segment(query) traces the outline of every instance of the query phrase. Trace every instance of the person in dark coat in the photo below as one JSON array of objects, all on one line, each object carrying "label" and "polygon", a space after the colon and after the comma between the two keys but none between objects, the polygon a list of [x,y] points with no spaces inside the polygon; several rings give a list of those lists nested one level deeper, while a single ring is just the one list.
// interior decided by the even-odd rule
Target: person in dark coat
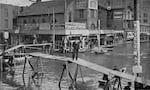
[{"label": "person in dark coat", "polygon": [[75,43],[74,41],[72,46],[73,48],[72,57],[73,61],[75,57],[77,61],[78,58],[78,54],[79,48],[79,41],[78,43],[76,39]]},{"label": "person in dark coat", "polygon": [[124,87],[124,90],[131,90],[131,82],[128,82],[128,85]]}]

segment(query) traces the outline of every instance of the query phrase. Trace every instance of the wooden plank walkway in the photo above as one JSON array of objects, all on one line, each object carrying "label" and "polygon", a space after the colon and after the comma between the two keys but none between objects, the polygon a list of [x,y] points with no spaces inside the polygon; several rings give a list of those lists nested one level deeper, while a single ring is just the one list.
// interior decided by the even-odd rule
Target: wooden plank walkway
[{"label": "wooden plank walkway", "polygon": [[[22,47],[27,48],[28,47],[39,46],[52,45],[52,43],[45,43],[43,44],[29,44],[25,45],[21,44],[23,45],[18,45],[10,48],[4,51],[7,52],[5,53],[10,52],[14,50]],[[2,50],[0,53],[1,56],[2,52]]]},{"label": "wooden plank walkway", "polygon": [[[94,63],[89,62],[83,59],[80,59],[80,58],[76,61],[74,60],[73,62],[72,58],[59,56],[52,55],[39,53],[30,53],[30,55],[44,58],[59,60],[64,61],[69,61],[74,63],[88,68],[96,71],[99,72],[109,75],[111,74],[116,75],[120,77],[128,79],[132,81],[135,79],[136,82],[142,83],[146,85],[150,86],[150,80],[146,80],[140,77],[136,77],[136,80],[135,77],[133,75],[120,72],[109,69],[104,67],[100,65],[98,65]],[[22,47],[38,46],[49,45],[52,43],[47,43],[45,44],[38,44],[22,45],[18,45],[9,49],[8,49],[4,52],[9,52],[19,48]],[[2,53],[3,52],[0,52],[0,56]]]},{"label": "wooden plank walkway", "polygon": [[129,80],[134,81],[135,80],[137,82],[142,83],[146,85],[150,86],[150,80],[144,80],[144,79],[140,77],[136,77],[136,80],[134,76],[130,74],[124,73],[117,71],[115,71],[111,69],[109,69],[100,65],[90,62],[87,61],[83,59],[78,58],[77,62],[76,60],[72,60],[72,58],[60,56],[45,54],[41,53],[37,52],[38,53],[29,53],[29,55],[30,55],[43,58],[51,59],[63,61],[69,61],[74,63],[88,68],[104,74],[111,75],[115,75]]}]

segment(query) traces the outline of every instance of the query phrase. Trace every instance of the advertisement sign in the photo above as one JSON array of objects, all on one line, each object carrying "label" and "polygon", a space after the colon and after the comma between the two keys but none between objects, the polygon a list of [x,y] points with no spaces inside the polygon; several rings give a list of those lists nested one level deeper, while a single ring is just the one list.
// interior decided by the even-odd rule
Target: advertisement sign
[{"label": "advertisement sign", "polygon": [[42,23],[39,25],[39,29],[42,30],[50,30],[51,28],[49,23]]},{"label": "advertisement sign", "polygon": [[39,24],[25,24],[22,28],[26,30],[32,30],[30,29],[34,30],[38,30],[39,28]]},{"label": "advertisement sign", "polygon": [[88,4],[88,8],[91,9],[98,9],[98,0],[89,0]]},{"label": "advertisement sign", "polygon": [[87,7],[87,0],[77,0],[76,3],[76,9],[86,9]]},{"label": "advertisement sign", "polygon": [[140,65],[137,65],[133,66],[132,70],[134,74],[135,73],[142,73],[142,66]]}]

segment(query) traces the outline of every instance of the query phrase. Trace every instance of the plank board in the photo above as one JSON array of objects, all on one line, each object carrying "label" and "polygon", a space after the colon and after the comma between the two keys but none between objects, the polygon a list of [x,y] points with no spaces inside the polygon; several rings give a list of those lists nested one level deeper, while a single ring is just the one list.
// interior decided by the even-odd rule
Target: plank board
[{"label": "plank board", "polygon": [[[88,68],[96,71],[102,73],[109,75],[113,75],[111,74],[127,79],[133,81],[135,77],[134,76],[130,74],[124,73],[117,71],[115,71],[111,69],[109,69],[103,66],[90,62],[83,59],[78,58],[77,62],[76,60],[72,60],[72,58],[60,56],[46,54],[40,53],[36,52],[38,53],[28,53],[32,56],[41,57],[42,58],[53,59],[63,61],[69,61],[74,63]],[[140,77],[136,77],[135,81],[141,83],[145,84],[146,85],[150,86],[150,80],[144,80],[144,79]]]},{"label": "plank board", "polygon": [[[22,45],[18,45],[10,48],[4,51],[6,52],[10,52],[16,49],[23,47],[25,48],[35,46],[39,46],[52,45],[52,43],[46,43],[42,44],[34,44]],[[0,53],[1,56],[2,52],[2,50]]]},{"label": "plank board", "polygon": [[23,45],[26,47],[39,46],[52,45],[52,43],[45,43],[43,44],[33,44]]}]

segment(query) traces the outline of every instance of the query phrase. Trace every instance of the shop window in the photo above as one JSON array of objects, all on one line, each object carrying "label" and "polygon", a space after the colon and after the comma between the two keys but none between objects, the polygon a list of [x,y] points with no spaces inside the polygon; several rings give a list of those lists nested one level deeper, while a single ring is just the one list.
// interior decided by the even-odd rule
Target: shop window
[{"label": "shop window", "polygon": [[148,17],[148,14],[147,13],[143,13],[144,18],[145,17]]}]

